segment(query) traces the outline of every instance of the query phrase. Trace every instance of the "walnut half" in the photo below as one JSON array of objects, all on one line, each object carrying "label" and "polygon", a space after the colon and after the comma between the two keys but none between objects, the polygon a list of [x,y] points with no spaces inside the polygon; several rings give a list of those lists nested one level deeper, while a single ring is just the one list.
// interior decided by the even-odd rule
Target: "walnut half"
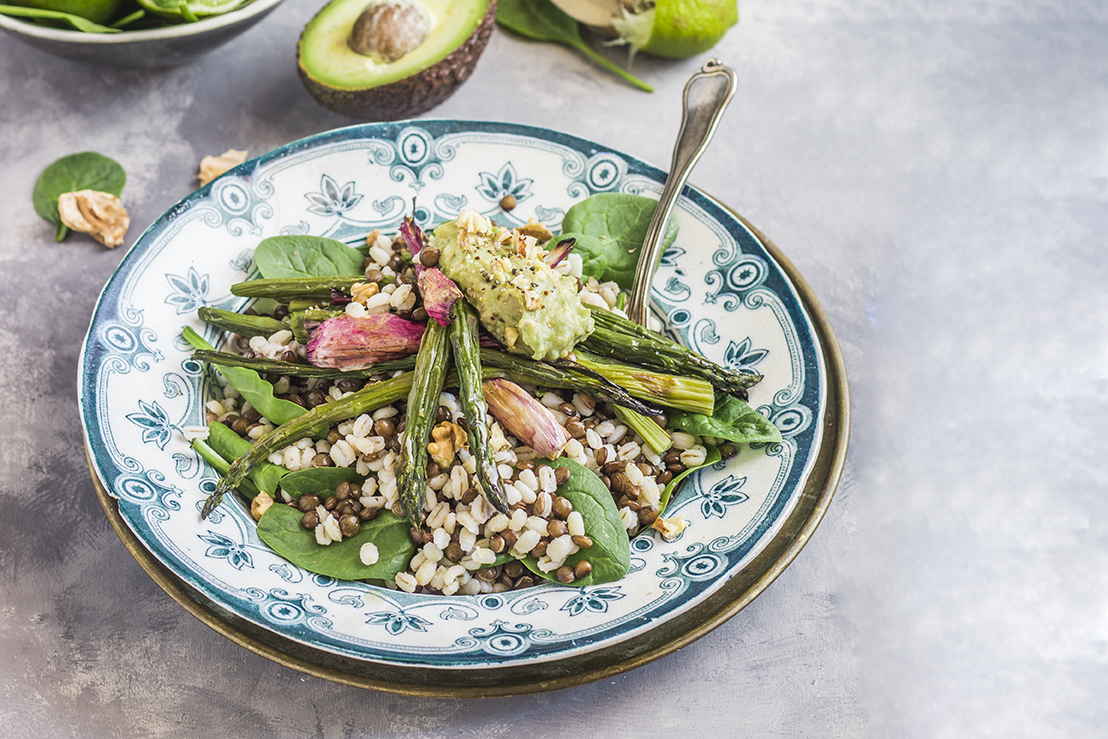
[{"label": "walnut half", "polygon": [[444,421],[433,428],[431,432],[433,441],[427,445],[427,450],[431,457],[443,470],[447,470],[451,464],[457,451],[468,444],[468,436],[465,430],[453,422]]},{"label": "walnut half", "polygon": [[130,222],[129,216],[118,198],[113,194],[89,190],[60,194],[58,202],[59,215],[63,224],[72,230],[89,234],[103,245],[113,248],[122,244]]},{"label": "walnut half", "polygon": [[218,156],[205,156],[201,161],[198,176],[201,186],[205,185],[234,167],[245,162],[248,151],[230,149]]}]

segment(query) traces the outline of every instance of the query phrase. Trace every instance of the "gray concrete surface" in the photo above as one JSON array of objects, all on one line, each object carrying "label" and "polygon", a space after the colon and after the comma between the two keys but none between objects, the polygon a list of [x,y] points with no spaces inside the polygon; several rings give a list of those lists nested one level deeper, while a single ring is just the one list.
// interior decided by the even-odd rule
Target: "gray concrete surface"
[{"label": "gray concrete surface", "polygon": [[[183,612],[132,561],[101,513],[85,467],[75,399],[78,350],[97,294],[123,255],[78,237],[57,245],[28,196],[38,171],[60,155],[91,148],[117,158],[130,175],[126,196],[135,223],[128,241],[189,190],[198,159],[233,147],[258,152],[348,122],[316,105],[295,77],[294,43],[320,0],[290,0],[259,27],[191,66],[156,73],[86,68],[0,37],[0,471],[0,737],[677,737],[1099,737],[1108,725],[1108,513],[1104,439],[1108,434],[1108,88],[1108,9],[1094,1],[743,0],[741,22],[713,52],[740,71],[740,89],[709,154],[690,180],[743,213],[792,258],[821,300],[842,342],[853,393],[853,436],[846,474],[824,523],[796,562],[750,607],[695,644],[648,666],[599,683],[542,695],[481,701],[416,699],[364,691],[301,675],[238,647]],[[674,63],[638,58],[633,69],[658,87],[652,96],[627,88],[562,48],[527,43],[500,32],[464,89],[431,115],[542,124],[599,140],[664,166],[679,123],[679,89],[704,58]]]}]

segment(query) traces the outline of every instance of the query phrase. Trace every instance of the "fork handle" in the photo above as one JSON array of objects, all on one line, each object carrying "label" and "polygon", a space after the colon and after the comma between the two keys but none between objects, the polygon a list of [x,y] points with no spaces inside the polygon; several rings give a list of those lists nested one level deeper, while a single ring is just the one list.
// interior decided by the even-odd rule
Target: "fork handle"
[{"label": "fork handle", "polygon": [[737,76],[734,70],[716,59],[711,59],[687,81],[683,93],[683,114],[681,126],[674,148],[670,170],[657,207],[648,228],[642,249],[640,253],[626,311],[630,319],[641,325],[646,325],[651,284],[663,249],[664,235],[673,210],[691,171],[705,150],[736,88]]}]

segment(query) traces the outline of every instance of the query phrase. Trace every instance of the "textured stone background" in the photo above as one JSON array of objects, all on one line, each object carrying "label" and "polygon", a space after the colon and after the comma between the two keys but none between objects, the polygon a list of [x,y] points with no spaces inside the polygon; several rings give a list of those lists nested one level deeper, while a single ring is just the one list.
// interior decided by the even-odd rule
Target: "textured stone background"
[{"label": "textured stone background", "polygon": [[[1108,725],[1108,512],[1104,441],[1108,434],[1108,166],[1108,11],[1100,2],[1039,0],[742,0],[742,20],[713,53],[740,71],[739,94],[691,181],[740,211],[782,248],[814,288],[838,333],[850,375],[854,429],[846,474],[822,526],[794,564],[753,604],[720,628],[678,653],[614,679],[549,694],[482,701],[413,699],[344,687],[286,669],[240,648],[192,618],[162,592],[126,553],[99,508],[84,462],[75,396],[79,344],[100,289],[123,255],[76,236],[60,245],[29,205],[32,182],[45,164],[71,151],[100,150],[125,165],[134,237],[189,190],[198,159],[234,146],[256,153],[349,122],[315,105],[295,76],[294,43],[321,0],[291,0],[239,41],[183,68],[154,72],[86,68],[0,37],[0,414],[0,735],[7,737],[699,736],[790,737],[1095,737]],[[562,48],[530,44],[497,32],[470,83],[432,115],[519,122],[563,128],[665,166],[679,122],[679,89],[705,58],[675,63],[636,59],[634,70],[658,87],[653,96],[627,88]]]}]

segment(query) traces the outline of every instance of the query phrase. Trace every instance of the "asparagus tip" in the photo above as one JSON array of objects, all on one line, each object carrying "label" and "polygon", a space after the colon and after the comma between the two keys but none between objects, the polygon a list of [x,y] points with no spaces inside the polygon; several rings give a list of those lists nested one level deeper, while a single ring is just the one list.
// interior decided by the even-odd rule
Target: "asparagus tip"
[{"label": "asparagus tip", "polygon": [[511,516],[511,511],[494,465],[487,468],[483,467],[478,467],[478,485],[485,498],[498,512]]},{"label": "asparagus tip", "polygon": [[201,520],[204,520],[221,504],[224,492],[219,485],[214,492],[208,496],[201,510],[200,515]]},{"label": "asparagus tip", "polygon": [[512,512],[505,498],[501,495],[492,494],[485,497],[497,512],[510,516]]}]

